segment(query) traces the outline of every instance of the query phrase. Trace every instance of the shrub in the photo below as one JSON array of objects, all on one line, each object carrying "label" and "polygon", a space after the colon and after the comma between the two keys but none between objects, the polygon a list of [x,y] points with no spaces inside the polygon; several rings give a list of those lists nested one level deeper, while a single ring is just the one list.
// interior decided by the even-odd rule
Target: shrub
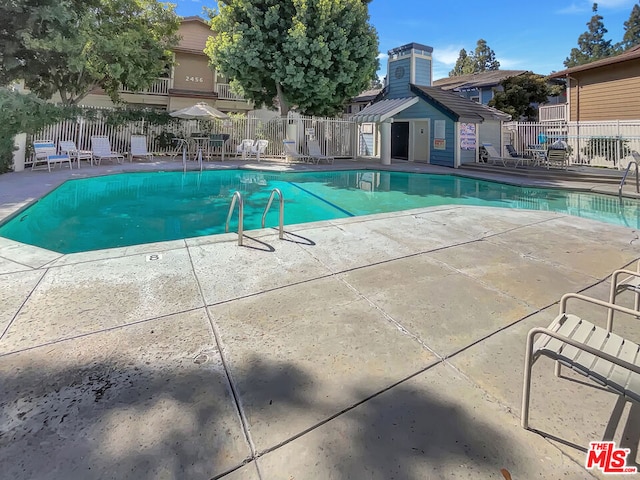
[{"label": "shrub", "polygon": [[12,170],[14,146],[14,137],[20,133],[33,134],[45,127],[65,119],[74,118],[80,111],[79,107],[59,106],[42,101],[32,94],[23,94],[4,88],[0,88],[0,173],[5,173]]},{"label": "shrub", "polygon": [[[631,150],[628,145],[628,140],[617,137],[591,137],[582,149],[582,153],[590,159],[597,157],[602,157],[614,164],[621,158],[623,158],[631,154]],[[619,158],[617,154],[619,148]]]}]

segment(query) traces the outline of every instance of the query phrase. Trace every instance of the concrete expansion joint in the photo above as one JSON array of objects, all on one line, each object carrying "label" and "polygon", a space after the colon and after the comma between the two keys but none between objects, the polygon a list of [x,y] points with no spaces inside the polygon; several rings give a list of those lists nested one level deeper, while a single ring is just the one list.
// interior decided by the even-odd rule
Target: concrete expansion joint
[{"label": "concrete expansion joint", "polygon": [[35,291],[41,283],[46,274],[49,269],[45,269],[41,276],[20,305],[16,312],[8,323],[5,328],[0,334],[0,342],[4,338],[6,334],[9,330],[12,325],[21,312],[25,305],[29,300],[32,296]]},{"label": "concrete expansion joint", "polygon": [[433,354],[440,362],[444,358],[436,352],[416,335],[412,333],[405,327],[374,302],[348,282],[343,278],[339,278],[340,281],[362,299],[368,303],[379,312],[403,334],[411,338],[421,345],[426,350]]}]

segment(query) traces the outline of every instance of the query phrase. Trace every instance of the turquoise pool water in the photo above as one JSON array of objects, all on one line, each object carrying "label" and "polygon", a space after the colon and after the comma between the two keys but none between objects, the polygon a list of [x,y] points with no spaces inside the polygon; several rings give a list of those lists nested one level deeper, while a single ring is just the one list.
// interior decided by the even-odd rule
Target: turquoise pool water
[{"label": "turquoise pool water", "polygon": [[[371,171],[309,172],[292,173],[250,172],[243,169],[199,172],[162,172],[121,174],[68,181],[1,226],[0,236],[62,253],[71,253],[223,233],[231,196],[237,190],[243,194],[245,205],[245,229],[260,228],[261,217],[272,188],[280,188],[285,198],[285,224],[291,224],[449,204],[499,207],[554,211],[636,228],[640,226],[640,202],[626,199],[622,207],[616,197],[551,189],[534,189],[454,176]],[[277,201],[267,216],[267,226],[277,226]],[[231,231],[237,231],[237,210],[231,225]]]}]

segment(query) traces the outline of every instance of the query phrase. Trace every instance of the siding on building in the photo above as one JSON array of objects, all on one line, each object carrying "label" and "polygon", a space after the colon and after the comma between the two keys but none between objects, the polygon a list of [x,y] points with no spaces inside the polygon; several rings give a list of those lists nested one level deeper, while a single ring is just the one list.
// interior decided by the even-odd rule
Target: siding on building
[{"label": "siding on building", "polygon": [[579,113],[578,109],[578,94],[575,80],[571,80],[570,97],[570,121],[636,120],[640,118],[640,67],[640,61],[605,66],[571,74],[579,81]]},{"label": "siding on building", "polygon": [[[430,119],[430,157],[429,161],[431,164],[452,167],[454,166],[454,153],[455,123],[451,118],[421,99],[418,103],[408,108],[394,117],[397,120],[418,119]],[[445,136],[446,146],[444,150],[436,150],[433,145],[435,134],[435,120],[445,120]]]},{"label": "siding on building", "polygon": [[[388,93],[385,98],[402,98],[415,96],[410,90],[410,83],[411,61],[410,56],[405,56],[389,62],[388,83]],[[396,72],[399,67],[404,68],[404,74],[402,78],[396,78]]]},{"label": "siding on building", "polygon": [[199,20],[184,21],[180,27],[179,34],[181,38],[179,42],[177,50],[182,50],[203,52],[203,46],[205,45],[208,38],[212,33],[208,25]]},{"label": "siding on building", "polygon": [[493,99],[493,89],[482,89],[480,95],[480,103],[486,105],[490,102],[489,101]]},{"label": "siding on building", "polygon": [[415,84],[423,86],[432,86],[431,69],[431,61],[424,58],[419,58],[419,57],[415,59]]}]

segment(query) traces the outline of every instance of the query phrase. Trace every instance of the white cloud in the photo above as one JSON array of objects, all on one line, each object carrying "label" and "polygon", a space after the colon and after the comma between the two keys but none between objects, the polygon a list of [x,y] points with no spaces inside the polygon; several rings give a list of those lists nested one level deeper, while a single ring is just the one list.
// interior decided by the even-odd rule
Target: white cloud
[{"label": "white cloud", "polygon": [[501,57],[496,57],[500,64],[500,69],[516,69],[523,66],[527,62],[526,60],[509,58]]},{"label": "white cloud", "polygon": [[557,11],[556,13],[561,14],[571,14],[582,13],[587,11],[591,8],[585,4],[583,4],[577,5],[576,3],[572,3],[572,4]]},{"label": "white cloud", "polygon": [[384,53],[379,53],[377,57],[380,61],[385,60],[388,58],[388,54]]},{"label": "white cloud", "polygon": [[[559,10],[555,13],[562,14],[574,14],[588,12],[592,11],[593,0],[583,0],[579,2],[574,2],[570,5]],[[599,11],[610,9],[631,8],[635,1],[636,0],[599,0],[596,2],[598,5]]]},{"label": "white cloud", "polygon": [[438,62],[450,66],[454,66],[459,56],[459,53],[462,47],[456,46],[448,46],[444,47],[434,47],[433,58],[434,58],[434,62]]}]

